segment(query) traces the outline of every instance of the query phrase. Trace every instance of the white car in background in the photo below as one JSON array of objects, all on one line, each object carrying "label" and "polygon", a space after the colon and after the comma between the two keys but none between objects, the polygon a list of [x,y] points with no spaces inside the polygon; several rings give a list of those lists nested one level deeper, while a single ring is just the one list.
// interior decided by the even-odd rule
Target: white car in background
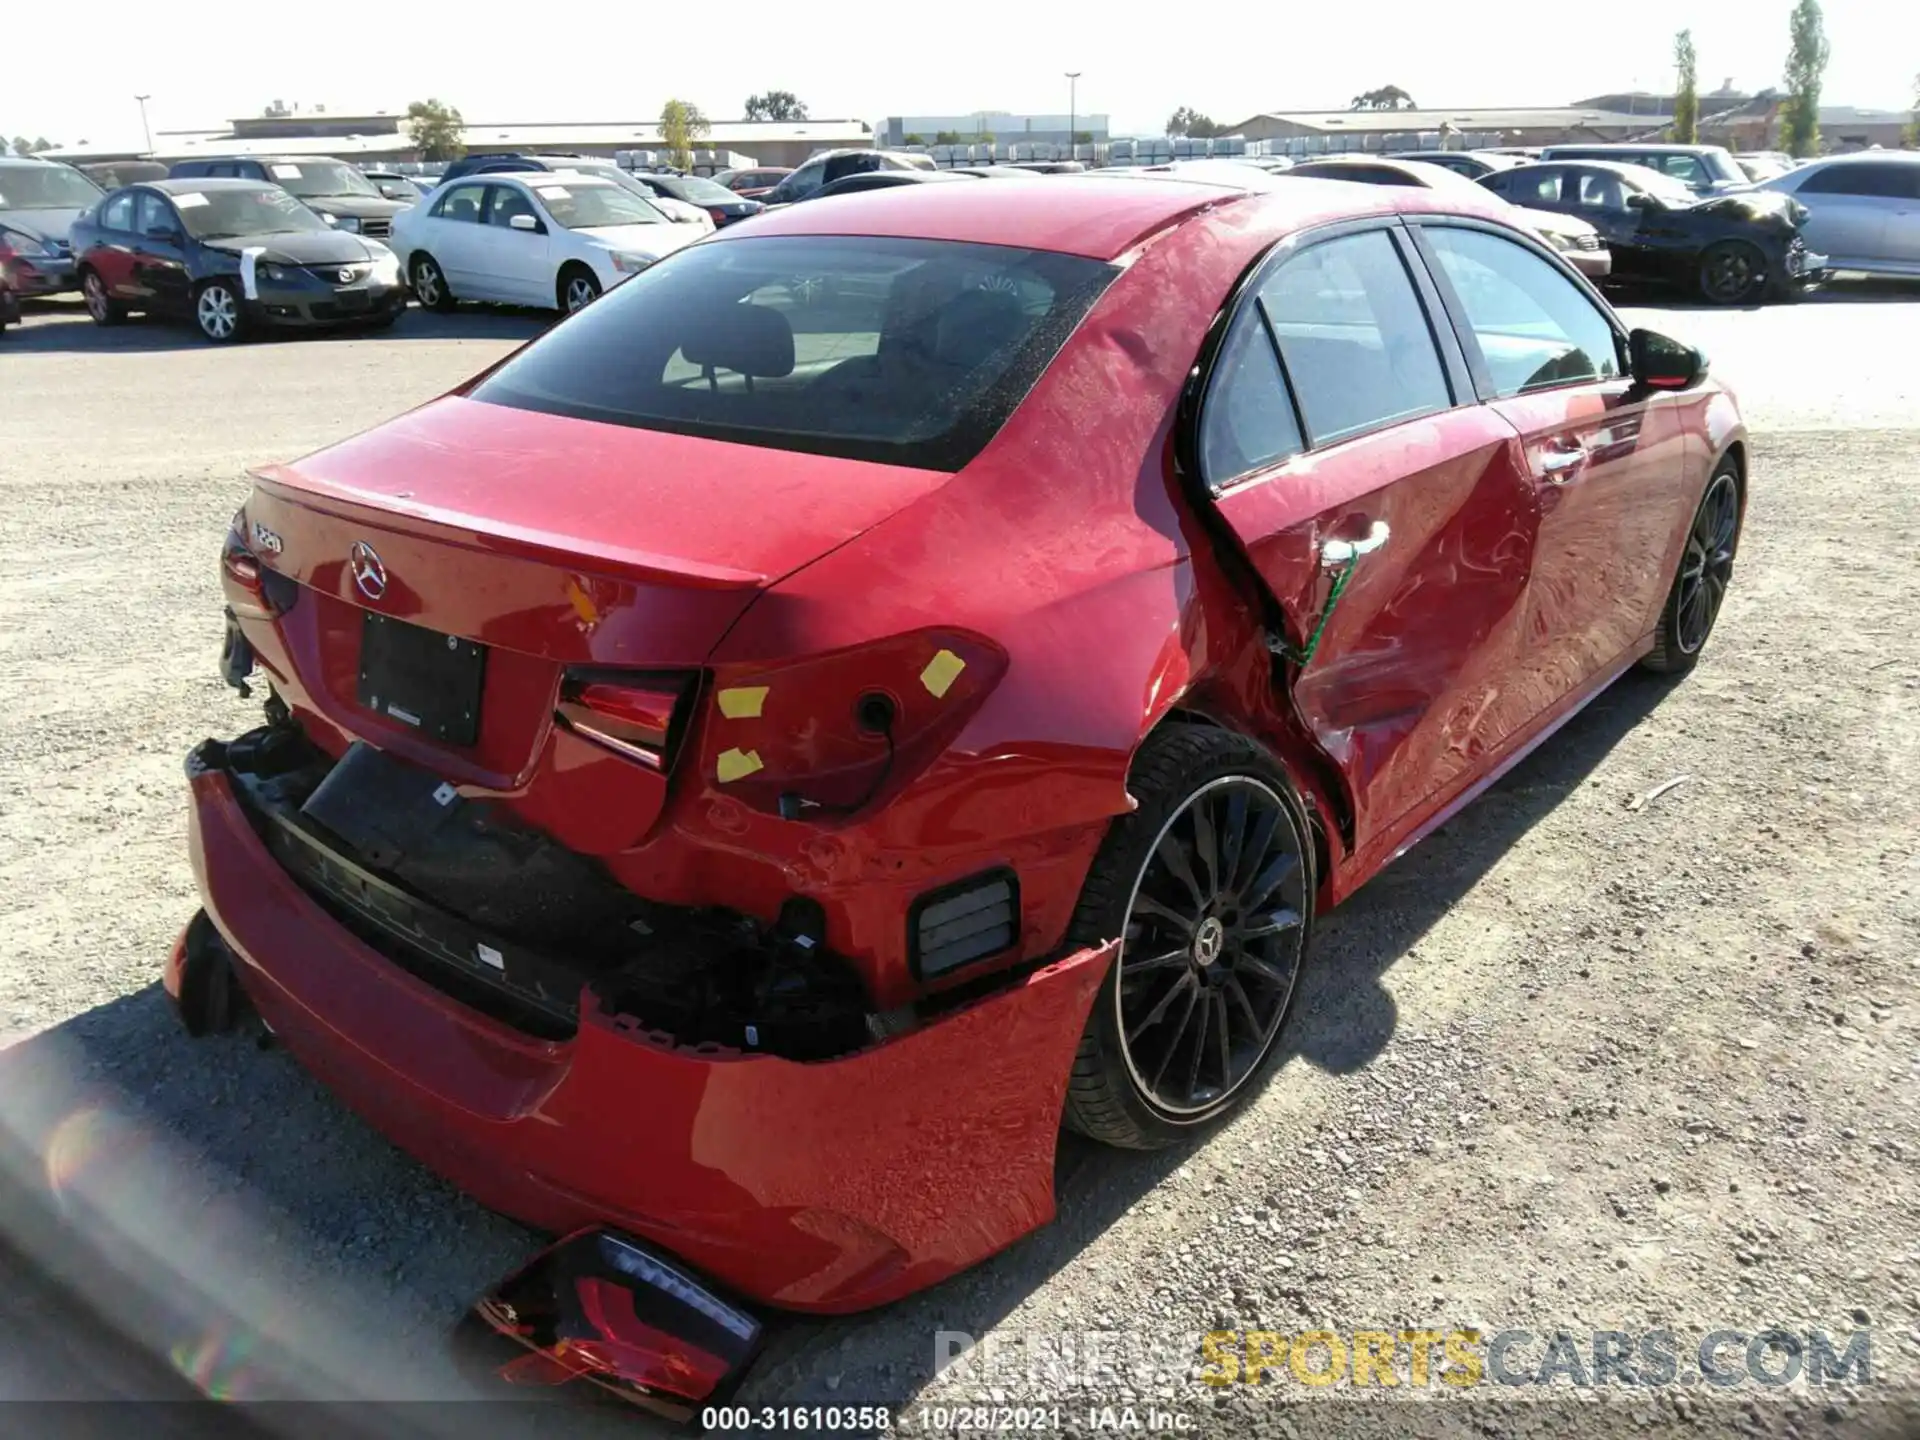
[{"label": "white car in background", "polygon": [[1810,249],[1826,253],[1830,269],[1882,276],[1920,278],[1920,153],[1881,150],[1856,152],[1813,161],[1763,183],[1759,189],[1790,195],[1809,212],[1801,231]]},{"label": "white car in background", "polygon": [[625,279],[712,231],[668,221],[656,207],[610,179],[573,172],[477,173],[442,184],[428,200],[395,216],[389,245],[399,257],[416,298],[428,308],[446,311],[462,300],[535,306],[573,312]]}]

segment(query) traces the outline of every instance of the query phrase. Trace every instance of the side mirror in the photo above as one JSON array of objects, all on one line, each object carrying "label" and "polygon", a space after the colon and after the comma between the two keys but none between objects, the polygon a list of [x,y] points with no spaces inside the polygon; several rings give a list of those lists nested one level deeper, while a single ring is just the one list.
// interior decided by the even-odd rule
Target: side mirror
[{"label": "side mirror", "polygon": [[1630,365],[1633,381],[1648,389],[1674,391],[1692,388],[1706,377],[1709,367],[1708,359],[1702,352],[1651,330],[1635,329],[1629,336]]},{"label": "side mirror", "polygon": [[156,243],[178,245],[182,243],[183,238],[180,232],[171,227],[162,225],[148,228],[145,233],[145,238]]},{"label": "side mirror", "polygon": [[1656,195],[1646,192],[1629,192],[1625,198],[1627,206],[1632,209],[1647,210],[1657,210],[1665,208],[1664,202]]},{"label": "side mirror", "polygon": [[528,214],[514,214],[509,219],[509,227],[520,231],[537,233],[542,229],[541,224],[537,218]]}]

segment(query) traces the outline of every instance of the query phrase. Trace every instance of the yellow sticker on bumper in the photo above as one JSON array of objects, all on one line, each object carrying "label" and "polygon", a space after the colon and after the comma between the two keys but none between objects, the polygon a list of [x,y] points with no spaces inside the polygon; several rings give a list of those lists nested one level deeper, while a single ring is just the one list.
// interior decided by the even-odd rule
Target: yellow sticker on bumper
[{"label": "yellow sticker on bumper", "polygon": [[728,783],[745,777],[762,769],[762,762],[756,751],[734,748],[721,753],[717,758],[717,778],[720,783]]},{"label": "yellow sticker on bumper", "polygon": [[920,678],[926,689],[936,698],[944,697],[965,667],[966,662],[950,650],[942,649],[937,653],[923,670]]},{"label": "yellow sticker on bumper", "polygon": [[759,718],[762,714],[764,701],[770,690],[767,686],[735,687],[719,690],[717,698],[722,716],[729,719]]}]

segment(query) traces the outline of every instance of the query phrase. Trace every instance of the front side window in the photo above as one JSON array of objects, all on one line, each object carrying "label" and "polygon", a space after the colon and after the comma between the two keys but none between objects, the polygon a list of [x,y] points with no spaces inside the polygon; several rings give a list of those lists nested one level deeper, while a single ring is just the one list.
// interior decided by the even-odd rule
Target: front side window
[{"label": "front side window", "polygon": [[807,163],[784,178],[778,186],[788,200],[797,200],[812,194],[823,184],[825,172],[824,160]]},{"label": "front side window", "polygon": [[1563,171],[1552,167],[1536,170],[1529,170],[1502,175],[1493,183],[1498,192],[1516,205],[1550,207],[1560,204],[1563,198]]},{"label": "front side window", "polygon": [[135,222],[135,231],[144,236],[151,236],[157,231],[172,231],[177,228],[171,209],[159,194],[151,192],[141,192],[138,197]]},{"label": "front side window", "polygon": [[503,228],[512,228],[512,221],[515,216],[524,216],[537,222],[539,218],[533,206],[524,193],[510,186],[493,186],[492,203],[487,212],[487,223]]},{"label": "front side window", "polygon": [[1321,446],[1390,424],[1449,408],[1453,400],[1425,311],[1392,237],[1384,230],[1370,230],[1313,245],[1284,262],[1261,287],[1259,297],[1293,383],[1311,444]]},{"label": "front side window", "polygon": [[1432,225],[1424,229],[1465,315],[1498,396],[1507,397],[1568,384],[1614,379],[1622,372],[1615,329],[1577,286],[1549,262],[1520,244],[1481,230]]},{"label": "front side window", "polygon": [[1626,197],[1629,191],[1621,177],[1611,172],[1587,170],[1577,173],[1577,202],[1580,208],[1614,214],[1624,213],[1628,208]]},{"label": "front side window", "polygon": [[691,247],[637,276],[524,349],[470,392],[474,400],[555,414],[771,447],[948,471],[960,469],[987,444],[1034,384],[1116,271],[1084,257],[998,246],[914,239],[772,236]]}]

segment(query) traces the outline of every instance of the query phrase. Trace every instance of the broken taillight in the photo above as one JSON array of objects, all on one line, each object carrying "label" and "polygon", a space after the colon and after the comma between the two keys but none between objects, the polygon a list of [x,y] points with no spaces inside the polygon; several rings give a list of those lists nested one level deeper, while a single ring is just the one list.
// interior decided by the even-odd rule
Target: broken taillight
[{"label": "broken taillight", "polygon": [[651,769],[666,770],[670,758],[678,709],[692,685],[692,676],[670,675],[634,676],[575,670],[565,677],[557,709],[558,718],[571,730]]},{"label": "broken taillight", "polygon": [[930,764],[959,734],[1005,672],[1008,659],[1000,648],[980,635],[942,629],[911,632],[858,646],[778,664],[723,663],[713,670],[712,702],[701,724],[700,766],[709,782],[753,808],[792,819],[830,820],[860,812]]},{"label": "broken taillight", "polygon": [[[296,584],[266,567],[248,541],[246,516],[243,510],[235,516],[222,548],[221,562],[224,586],[230,608],[241,618],[273,620],[290,609],[298,591]],[[280,539],[262,528],[262,532],[276,548]]]}]

